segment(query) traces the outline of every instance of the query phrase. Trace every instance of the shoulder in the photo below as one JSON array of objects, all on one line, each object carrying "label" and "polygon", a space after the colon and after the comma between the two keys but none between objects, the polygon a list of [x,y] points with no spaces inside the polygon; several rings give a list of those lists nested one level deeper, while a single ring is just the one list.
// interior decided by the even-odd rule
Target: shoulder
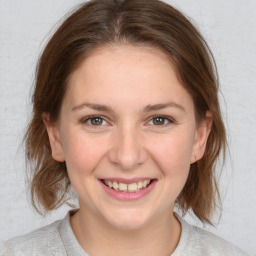
[{"label": "shoulder", "polygon": [[236,246],[233,244],[214,234],[210,232],[197,227],[194,227],[198,235],[199,247],[201,251],[202,255],[229,255],[244,256],[248,256],[248,255]]},{"label": "shoulder", "polygon": [[249,256],[236,246],[220,237],[210,232],[198,227],[189,224],[185,220],[178,216],[182,226],[182,232],[180,244],[179,252],[186,253],[190,255],[196,255],[219,256],[227,256],[231,255],[240,256]]},{"label": "shoulder", "polygon": [[51,224],[36,230],[28,234],[12,238],[12,239],[2,242],[0,246],[0,256],[9,256],[13,255],[26,256],[38,255],[36,256],[44,255],[65,255],[65,249],[64,251],[59,231],[61,222],[60,220]]}]

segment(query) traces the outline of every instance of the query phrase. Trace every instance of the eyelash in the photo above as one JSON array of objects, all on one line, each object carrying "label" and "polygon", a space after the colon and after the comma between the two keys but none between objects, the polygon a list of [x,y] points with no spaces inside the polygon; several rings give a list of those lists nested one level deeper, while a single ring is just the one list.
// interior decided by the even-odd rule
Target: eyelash
[{"label": "eyelash", "polygon": [[[154,119],[155,118],[163,118],[163,119],[168,121],[169,123],[170,124],[156,125],[152,125],[161,128],[168,126],[175,123],[175,120],[167,116],[161,115],[155,115],[151,117],[150,121]],[[84,124],[88,122],[90,120],[98,118],[103,120],[103,121],[107,122],[104,118],[103,116],[97,115],[91,115],[93,116],[89,116],[81,120],[83,121],[80,121]],[[96,125],[90,124],[88,125],[92,126],[97,129],[98,128],[100,128],[105,125]]]}]

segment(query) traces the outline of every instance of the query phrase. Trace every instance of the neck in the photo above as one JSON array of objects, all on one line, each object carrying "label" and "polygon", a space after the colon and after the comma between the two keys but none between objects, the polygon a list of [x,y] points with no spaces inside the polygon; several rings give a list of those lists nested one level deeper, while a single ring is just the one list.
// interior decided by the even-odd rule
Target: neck
[{"label": "neck", "polygon": [[88,214],[88,211],[84,211],[81,209],[71,217],[71,225],[74,233],[78,241],[82,247],[89,255],[106,256],[110,256],[120,255],[124,256],[133,255],[147,256],[164,255],[171,255],[177,246],[181,235],[181,225],[171,212],[154,219],[154,221],[136,230],[121,230],[111,226],[98,218],[95,214]]}]

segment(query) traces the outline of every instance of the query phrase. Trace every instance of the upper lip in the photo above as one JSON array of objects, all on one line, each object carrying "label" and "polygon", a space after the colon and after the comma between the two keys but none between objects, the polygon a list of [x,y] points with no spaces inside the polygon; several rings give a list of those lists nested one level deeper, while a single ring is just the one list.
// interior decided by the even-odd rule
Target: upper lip
[{"label": "upper lip", "polygon": [[129,179],[125,178],[103,178],[99,180],[110,181],[112,182],[115,181],[119,183],[123,183],[128,184],[135,183],[146,180],[153,180],[153,178],[145,177],[142,178],[141,177]]}]

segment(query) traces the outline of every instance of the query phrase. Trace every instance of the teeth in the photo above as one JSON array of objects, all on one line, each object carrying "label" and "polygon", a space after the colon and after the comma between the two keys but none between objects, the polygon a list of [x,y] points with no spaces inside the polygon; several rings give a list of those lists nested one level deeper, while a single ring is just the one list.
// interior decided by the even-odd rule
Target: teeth
[{"label": "teeth", "polygon": [[113,187],[113,183],[111,181],[107,181],[107,184],[105,185],[108,185],[111,189]]},{"label": "teeth", "polygon": [[144,186],[143,185],[142,181],[139,181],[138,184],[138,189],[140,189]]},{"label": "teeth", "polygon": [[119,183],[119,190],[122,191],[127,191],[127,184],[121,183]]},{"label": "teeth", "polygon": [[119,187],[117,182],[115,180],[113,183],[113,188],[116,190],[118,190]]},{"label": "teeth", "polygon": [[145,180],[144,182],[143,180],[143,185],[141,186],[146,187],[148,183],[147,184],[147,180]]},{"label": "teeth", "polygon": [[143,188],[146,188],[150,182],[150,180],[143,180],[145,181],[140,181],[136,183],[127,184],[123,183],[119,183],[115,181],[111,182],[112,181],[104,181],[104,182],[108,187],[112,188],[117,191],[130,192],[135,192]]},{"label": "teeth", "polygon": [[128,185],[128,190],[129,192],[133,192],[137,190],[138,188],[137,184],[136,183],[132,183]]}]

